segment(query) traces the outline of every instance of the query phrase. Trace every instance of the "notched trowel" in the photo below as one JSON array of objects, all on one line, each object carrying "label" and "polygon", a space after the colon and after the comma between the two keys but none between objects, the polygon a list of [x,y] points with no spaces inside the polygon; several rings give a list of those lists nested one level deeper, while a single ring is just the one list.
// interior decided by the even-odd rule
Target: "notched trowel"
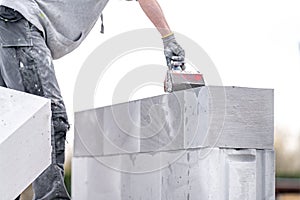
[{"label": "notched trowel", "polygon": [[167,72],[164,83],[164,91],[170,93],[174,91],[184,90],[186,89],[204,86],[205,84],[203,76],[200,72],[190,72],[183,70],[185,69],[184,65],[183,67],[170,66]]}]

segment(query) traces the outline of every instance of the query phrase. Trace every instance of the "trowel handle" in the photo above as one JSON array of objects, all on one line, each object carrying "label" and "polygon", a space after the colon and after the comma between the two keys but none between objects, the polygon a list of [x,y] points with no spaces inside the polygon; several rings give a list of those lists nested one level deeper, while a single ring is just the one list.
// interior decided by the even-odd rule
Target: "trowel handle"
[{"label": "trowel handle", "polygon": [[172,69],[174,71],[182,71],[182,70],[181,66],[173,66]]},{"label": "trowel handle", "polygon": [[178,71],[184,71],[186,68],[184,64],[180,66],[176,65],[172,65],[171,70],[169,67],[169,70]]},{"label": "trowel handle", "polygon": [[171,70],[175,71],[179,70],[182,71],[186,69],[185,65],[183,62],[180,66],[179,64],[180,62],[173,61],[171,58],[167,58],[168,69]]}]

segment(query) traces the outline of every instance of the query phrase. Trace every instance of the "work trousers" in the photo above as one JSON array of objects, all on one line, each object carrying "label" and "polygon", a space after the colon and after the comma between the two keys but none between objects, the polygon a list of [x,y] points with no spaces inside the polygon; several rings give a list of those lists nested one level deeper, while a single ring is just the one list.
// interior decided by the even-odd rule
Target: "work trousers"
[{"label": "work trousers", "polygon": [[56,78],[50,51],[47,46],[42,33],[19,13],[12,9],[0,5],[0,86],[9,88],[48,98],[51,100],[52,122],[51,140],[52,150],[52,160],[51,164],[33,183],[34,199],[39,200],[66,199],[70,199],[65,187],[64,180],[65,141],[66,137],[66,133],[69,127],[65,106],[61,94]]}]

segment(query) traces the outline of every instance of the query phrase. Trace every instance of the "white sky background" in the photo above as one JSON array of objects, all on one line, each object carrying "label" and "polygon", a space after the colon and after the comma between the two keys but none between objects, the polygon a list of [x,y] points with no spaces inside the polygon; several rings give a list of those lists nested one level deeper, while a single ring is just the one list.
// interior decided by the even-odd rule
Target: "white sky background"
[{"label": "white sky background", "polygon": [[[158,0],[172,29],[190,38],[199,44],[208,54],[217,68],[225,86],[236,86],[262,88],[275,88],[275,126],[289,130],[295,134],[300,134],[300,93],[300,55],[299,51],[300,33],[300,0],[211,0],[207,1],[201,0]],[[140,28],[153,28],[152,24],[144,15],[137,2],[121,0],[111,0],[104,11],[105,34],[100,34],[100,19],[87,38],[78,49],[61,59],[55,61],[56,73],[68,111],[71,123],[73,124],[73,93],[75,81],[82,64],[91,52],[105,41],[118,34]],[[118,82],[118,78],[112,78],[117,74],[120,78],[136,66],[153,63],[158,64],[165,64],[164,56],[154,51],[150,56],[148,52],[144,52],[120,60],[103,78],[98,84],[99,94],[95,94],[96,106],[110,105],[114,87]],[[133,98],[140,98],[163,93],[163,89],[155,86],[141,89]],[[68,137],[71,144],[73,136],[72,130]],[[106,55],[98,55],[100,59]],[[159,37],[158,33],[152,37]]]}]

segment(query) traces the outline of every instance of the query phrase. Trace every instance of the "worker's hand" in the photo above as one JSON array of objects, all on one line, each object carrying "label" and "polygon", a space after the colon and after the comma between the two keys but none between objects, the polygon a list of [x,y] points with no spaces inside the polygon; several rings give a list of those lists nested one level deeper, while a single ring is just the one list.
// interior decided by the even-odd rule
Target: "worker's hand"
[{"label": "worker's hand", "polygon": [[166,57],[167,64],[170,70],[175,68],[175,69],[179,67],[183,70],[185,70],[184,60],[185,58],[185,52],[183,48],[178,44],[173,34],[170,35],[161,39],[163,39],[164,47],[164,53]]}]

